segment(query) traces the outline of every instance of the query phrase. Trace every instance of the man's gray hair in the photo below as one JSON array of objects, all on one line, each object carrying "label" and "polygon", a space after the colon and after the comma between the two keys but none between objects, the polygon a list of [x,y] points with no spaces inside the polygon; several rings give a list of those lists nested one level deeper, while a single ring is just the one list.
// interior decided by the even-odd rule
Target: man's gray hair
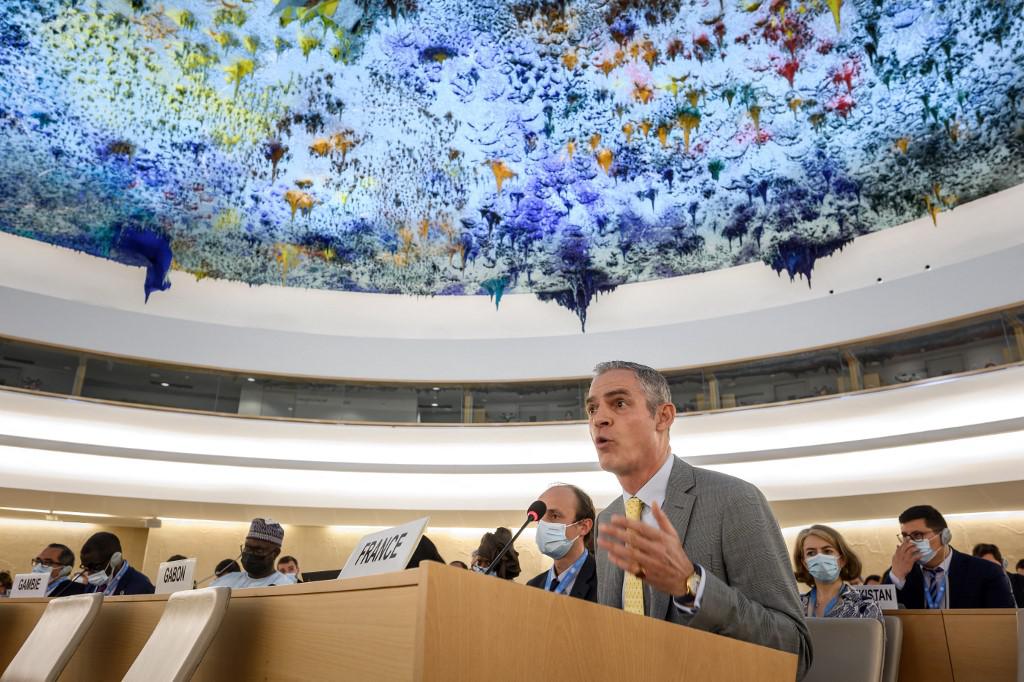
[{"label": "man's gray hair", "polygon": [[673,402],[668,382],[660,372],[648,366],[633,362],[625,361],[607,361],[596,365],[593,372],[595,378],[613,370],[627,370],[632,371],[643,388],[648,408],[652,416],[656,414],[659,407],[664,404]]}]

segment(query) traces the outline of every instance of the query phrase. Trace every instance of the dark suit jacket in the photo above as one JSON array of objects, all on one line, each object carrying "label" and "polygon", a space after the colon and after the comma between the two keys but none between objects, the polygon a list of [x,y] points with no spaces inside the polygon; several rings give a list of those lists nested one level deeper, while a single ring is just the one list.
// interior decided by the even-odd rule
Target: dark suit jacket
[{"label": "dark suit jacket", "polygon": [[62,583],[48,596],[54,598],[84,594],[88,587],[87,585],[69,580],[67,580]]},{"label": "dark suit jacket", "polygon": [[[597,580],[596,561],[592,551],[586,559],[577,576],[569,595],[592,602],[597,602]],[[528,581],[527,585],[544,589],[548,572],[547,570]]]},{"label": "dark suit jacket", "polygon": [[[151,594],[155,593],[155,587],[146,576],[132,567],[129,566],[120,580],[114,593],[114,596],[121,595],[128,595]],[[103,591],[103,588],[96,588],[89,585],[88,592]]]},{"label": "dark suit jacket", "polygon": [[[1011,589],[1002,567],[989,561],[961,553],[953,549],[948,575],[949,607],[953,609],[976,608],[1014,608],[1015,604]],[[907,576],[903,589],[897,589],[897,601],[908,609],[922,609],[927,608],[924,592],[924,576],[920,565],[916,564]],[[883,583],[892,584],[889,568],[883,577]]]},{"label": "dark suit jacket", "polygon": [[[677,609],[670,595],[659,592],[645,584],[645,606],[647,615],[694,628],[793,653],[798,657],[798,679],[802,679],[811,664],[812,648],[789,557],[779,526],[763,494],[752,484],[724,474],[692,466],[675,456],[670,476],[663,510],[682,540],[683,547],[690,559],[703,567],[701,608],[692,615]],[[605,550],[599,549],[597,555],[599,603],[618,608],[622,606],[623,571],[611,562]],[[624,503],[620,495],[598,517],[599,523],[608,523],[612,514],[624,515]]]}]

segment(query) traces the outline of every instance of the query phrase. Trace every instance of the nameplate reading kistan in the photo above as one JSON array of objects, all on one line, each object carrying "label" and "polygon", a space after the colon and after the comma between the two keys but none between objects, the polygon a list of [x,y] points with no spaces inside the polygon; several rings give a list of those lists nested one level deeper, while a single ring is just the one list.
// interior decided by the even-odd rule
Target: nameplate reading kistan
[{"label": "nameplate reading kistan", "polygon": [[342,579],[387,573],[404,570],[421,537],[430,517],[425,517],[415,521],[396,527],[364,536],[359,542],[337,578]]},{"label": "nameplate reading kistan", "polygon": [[161,562],[156,577],[155,594],[168,594],[180,591],[193,589],[194,576],[197,559],[191,558],[170,562]]},{"label": "nameplate reading kistan", "polygon": [[877,585],[850,585],[855,590],[868,595],[877,602],[880,608],[884,610],[896,610],[898,606],[896,591],[895,586],[890,584],[881,584]]},{"label": "nameplate reading kistan", "polygon": [[41,598],[46,596],[46,590],[49,584],[50,576],[50,572],[45,573],[31,573],[17,574],[14,578],[13,585],[10,594],[11,598]]}]

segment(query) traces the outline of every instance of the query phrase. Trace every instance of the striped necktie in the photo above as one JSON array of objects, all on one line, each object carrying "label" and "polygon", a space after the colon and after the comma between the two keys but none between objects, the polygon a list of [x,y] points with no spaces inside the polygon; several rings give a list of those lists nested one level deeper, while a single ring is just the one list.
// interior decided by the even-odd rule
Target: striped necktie
[{"label": "striped necktie", "polygon": [[943,584],[943,570],[940,566],[933,569],[925,569],[925,574],[929,581],[927,588],[929,596],[929,600],[931,604],[937,604],[936,608],[942,608],[940,601],[942,597],[940,590]]},{"label": "striped necktie", "polygon": [[[644,616],[643,582],[636,575],[625,572],[624,580],[623,609],[627,612]],[[631,497],[626,503],[626,519],[637,521],[641,520],[643,503],[638,497]]]}]

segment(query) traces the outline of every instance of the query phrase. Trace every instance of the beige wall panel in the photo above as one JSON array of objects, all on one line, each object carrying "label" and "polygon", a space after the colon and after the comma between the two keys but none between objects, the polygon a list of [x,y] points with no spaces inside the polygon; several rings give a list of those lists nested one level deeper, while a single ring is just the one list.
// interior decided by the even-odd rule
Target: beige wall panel
[{"label": "beige wall panel", "polygon": [[121,541],[123,552],[129,563],[136,567],[143,566],[146,549],[148,529],[136,527],[122,527],[60,521],[18,520],[0,518],[0,569],[18,573],[31,571],[30,562],[42,548],[51,543],[65,544],[74,551],[76,559],[76,571],[80,560],[80,550],[86,539],[96,532],[107,531],[116,534]]},{"label": "beige wall panel", "polygon": [[[210,575],[221,558],[237,557],[248,528],[248,523],[165,521],[161,528],[151,530],[143,570],[148,575],[155,575],[159,563],[175,553],[198,558],[196,574],[198,580]],[[282,554],[296,556],[303,571],[316,571],[338,569],[343,565],[361,537],[380,528],[373,527],[299,526],[286,524]],[[428,528],[427,533],[446,561],[461,560],[469,564],[472,551],[476,548],[485,529],[475,528]],[[522,535],[517,542],[522,572],[518,582],[524,582],[549,566],[551,561],[541,556],[535,545],[533,531],[529,530]]]}]

